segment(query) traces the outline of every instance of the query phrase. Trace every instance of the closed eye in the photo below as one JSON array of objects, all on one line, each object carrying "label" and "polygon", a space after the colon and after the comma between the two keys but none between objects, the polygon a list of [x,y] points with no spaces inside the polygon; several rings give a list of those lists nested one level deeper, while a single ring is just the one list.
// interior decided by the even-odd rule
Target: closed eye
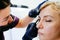
[{"label": "closed eye", "polygon": [[10,15],[9,15],[3,19],[3,22],[8,20],[8,19]]},{"label": "closed eye", "polygon": [[44,20],[47,22],[52,22],[52,20]]}]

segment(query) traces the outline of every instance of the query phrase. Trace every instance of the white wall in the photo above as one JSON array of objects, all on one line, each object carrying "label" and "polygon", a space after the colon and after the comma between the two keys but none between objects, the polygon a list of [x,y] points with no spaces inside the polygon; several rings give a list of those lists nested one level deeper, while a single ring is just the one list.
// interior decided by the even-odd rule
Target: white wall
[{"label": "white wall", "polygon": [[[22,18],[26,16],[27,14],[28,16],[28,12],[32,9],[36,7],[40,2],[40,0],[17,0],[19,1],[15,0],[11,0],[12,3],[14,4],[21,5],[25,5],[29,7],[28,9],[22,8],[13,8],[12,6],[11,10],[11,14],[12,14],[20,18]],[[5,40],[22,40],[22,36],[24,35],[26,28],[14,28],[9,30],[5,32],[4,31]],[[38,40],[38,38],[34,38],[36,39],[32,39],[34,40]]]},{"label": "white wall", "polygon": [[[20,18],[22,18],[26,16],[27,14],[28,16],[28,12],[32,9],[36,7],[39,3],[43,1],[44,0],[12,0],[10,1],[14,4],[21,5],[26,5],[30,8],[26,9],[22,8],[11,8],[11,14],[12,14]],[[24,35],[26,28],[14,28],[9,30],[5,32],[4,31],[5,40],[22,40],[22,36]],[[38,37],[34,38],[36,39],[32,39],[34,40],[38,40]],[[58,0],[54,0],[52,1],[56,1]]]},{"label": "white wall", "polygon": [[[14,28],[9,30],[5,32],[4,31],[5,39],[6,40],[22,40],[22,36],[24,35],[26,28]],[[29,9],[17,8],[11,8],[11,13],[16,16],[20,18],[22,18],[26,16],[27,14],[28,16],[28,12],[31,10]],[[32,39],[34,40],[38,39],[36,38],[37,39]]]}]

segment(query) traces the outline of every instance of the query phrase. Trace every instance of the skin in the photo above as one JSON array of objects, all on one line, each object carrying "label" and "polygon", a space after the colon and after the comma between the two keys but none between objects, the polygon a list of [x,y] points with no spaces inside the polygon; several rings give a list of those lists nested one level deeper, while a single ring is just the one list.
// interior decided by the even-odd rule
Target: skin
[{"label": "skin", "polygon": [[48,6],[41,11],[38,17],[39,20],[37,25],[39,38],[41,40],[60,40],[60,14],[58,13],[59,12],[51,8],[51,4],[50,6]]},{"label": "skin", "polygon": [[9,15],[10,11],[9,5],[8,7],[7,7],[4,9],[0,10],[0,26],[5,25],[7,24],[9,20],[7,19],[6,21],[5,18],[6,17]]},{"label": "skin", "polygon": [[[4,9],[0,10],[0,26],[7,25],[7,24],[12,22],[13,20],[11,16],[10,15],[10,5]],[[26,26],[35,18],[32,18],[28,16],[24,17],[26,18],[19,19],[19,21],[17,25],[16,24],[16,28],[21,28]],[[21,22],[21,20],[22,20],[22,21]]]}]

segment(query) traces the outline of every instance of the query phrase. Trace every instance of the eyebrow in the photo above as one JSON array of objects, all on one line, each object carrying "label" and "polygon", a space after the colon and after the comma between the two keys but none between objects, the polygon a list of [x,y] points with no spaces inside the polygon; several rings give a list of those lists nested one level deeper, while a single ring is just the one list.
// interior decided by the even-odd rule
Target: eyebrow
[{"label": "eyebrow", "polygon": [[54,18],[54,17],[50,15],[47,15],[43,17],[49,17]]},{"label": "eyebrow", "polygon": [[[50,17],[54,18],[54,17],[50,15],[46,15],[45,17],[44,15],[44,19],[46,17]],[[40,16],[37,17],[42,18]]]}]

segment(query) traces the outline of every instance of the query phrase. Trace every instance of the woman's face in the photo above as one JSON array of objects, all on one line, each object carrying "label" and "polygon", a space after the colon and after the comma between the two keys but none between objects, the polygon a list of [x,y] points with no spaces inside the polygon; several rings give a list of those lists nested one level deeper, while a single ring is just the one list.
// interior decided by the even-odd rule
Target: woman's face
[{"label": "woman's face", "polygon": [[0,10],[0,26],[6,25],[8,23],[8,19],[10,14],[10,6],[9,6],[4,9]]},{"label": "woman's face", "polygon": [[59,38],[60,34],[60,16],[58,12],[51,8],[51,6],[49,6],[45,8],[40,12],[39,17],[38,15],[39,19],[38,17],[39,20],[38,25],[37,23],[38,33],[40,40],[57,40],[55,39]]}]

